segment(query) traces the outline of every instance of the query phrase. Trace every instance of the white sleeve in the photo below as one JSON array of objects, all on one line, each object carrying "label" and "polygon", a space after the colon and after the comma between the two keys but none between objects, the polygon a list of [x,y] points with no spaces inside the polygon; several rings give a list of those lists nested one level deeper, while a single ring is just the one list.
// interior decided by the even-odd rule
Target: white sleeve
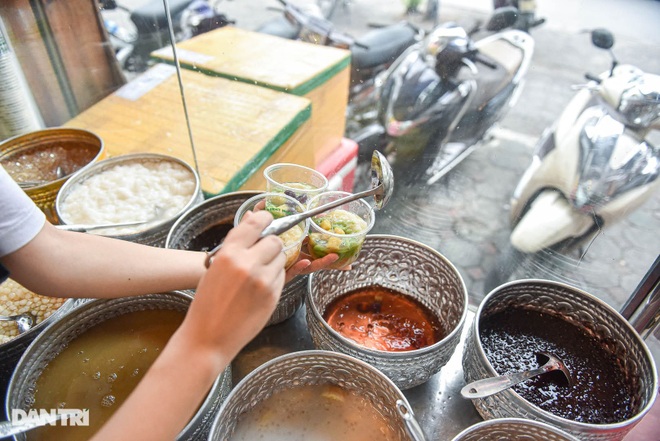
[{"label": "white sleeve", "polygon": [[34,238],[42,228],[45,222],[45,215],[23,190],[19,187],[2,166],[0,166],[0,257],[12,253],[25,245]]}]

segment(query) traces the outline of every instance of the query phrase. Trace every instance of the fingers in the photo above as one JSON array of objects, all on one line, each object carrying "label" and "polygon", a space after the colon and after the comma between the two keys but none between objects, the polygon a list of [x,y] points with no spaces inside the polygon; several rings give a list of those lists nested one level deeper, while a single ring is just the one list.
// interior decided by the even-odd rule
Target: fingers
[{"label": "fingers", "polygon": [[246,212],[239,225],[229,231],[222,247],[236,245],[238,246],[249,247],[257,242],[262,231],[272,222],[273,218],[271,214],[264,210],[265,211],[253,212]]},{"label": "fingers", "polygon": [[301,259],[296,262],[293,266],[286,271],[285,283],[287,283],[293,279],[297,276],[303,274],[307,274],[306,270],[311,264],[310,260],[306,259]]},{"label": "fingers", "polygon": [[310,265],[307,269],[310,273],[316,271],[328,268],[331,265],[339,259],[339,255],[332,253],[327,255],[322,258],[313,260]]}]

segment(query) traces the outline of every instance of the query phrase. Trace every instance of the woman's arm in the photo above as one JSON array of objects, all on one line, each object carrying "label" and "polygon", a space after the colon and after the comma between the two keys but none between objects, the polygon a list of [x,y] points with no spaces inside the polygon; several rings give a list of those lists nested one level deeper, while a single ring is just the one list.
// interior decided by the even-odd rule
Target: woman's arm
[{"label": "woman's arm", "polygon": [[63,231],[46,222],[40,232],[27,245],[4,257],[0,261],[10,272],[10,277],[32,291],[44,295],[63,297],[101,298],[116,297],[195,288],[206,269],[204,265],[205,253],[192,251],[159,248],[91,234]]},{"label": "woman's arm", "polygon": [[217,377],[245,345],[265,326],[279,299],[285,276],[283,268],[285,261],[281,241],[272,235],[258,242],[259,234],[272,219],[267,212],[246,215],[243,222],[229,233],[220,252],[215,256],[209,269],[200,282],[186,318],[132,394],[95,436],[94,441],[125,439],[154,440],[174,439],[191,418]]}]

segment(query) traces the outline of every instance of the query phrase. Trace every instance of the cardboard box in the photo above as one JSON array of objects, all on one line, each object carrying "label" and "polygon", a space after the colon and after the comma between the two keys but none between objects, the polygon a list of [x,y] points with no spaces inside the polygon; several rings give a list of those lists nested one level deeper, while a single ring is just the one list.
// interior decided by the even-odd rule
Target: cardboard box
[{"label": "cardboard box", "polygon": [[243,189],[266,189],[262,171],[266,166],[276,162],[291,162],[314,167],[314,156],[308,147],[312,142],[310,127],[311,103],[305,98],[235,81],[205,75],[187,70],[181,72],[194,148],[192,148],[175,67],[167,64],[159,64],[68,122],[64,126],[83,128],[94,132],[101,137],[110,156],[139,152],[153,152],[167,154],[180,158],[199,170],[203,192],[208,196]]},{"label": "cardboard box", "polygon": [[[177,57],[181,66],[211,75],[235,80],[308,98],[312,104],[311,126],[313,141],[308,147],[313,150],[316,164],[320,163],[341,141],[345,128],[345,115],[348,98],[350,75],[350,51],[286,39],[227,26],[176,44]],[[151,54],[156,60],[174,63],[172,49],[168,46]]]}]

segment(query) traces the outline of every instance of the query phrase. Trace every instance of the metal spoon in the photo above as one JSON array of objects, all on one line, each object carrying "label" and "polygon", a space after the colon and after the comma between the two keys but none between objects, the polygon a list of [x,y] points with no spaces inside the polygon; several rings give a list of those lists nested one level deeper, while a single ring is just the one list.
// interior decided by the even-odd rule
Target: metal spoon
[{"label": "metal spoon", "polygon": [[[47,180],[36,180],[32,181],[26,181],[18,182],[19,187],[24,188],[22,189],[43,185],[47,183],[53,181]],[[56,181],[62,178],[67,175],[59,165],[56,169]]]},{"label": "metal spoon", "polygon": [[0,316],[0,321],[15,321],[17,325],[19,334],[22,334],[30,330],[36,321],[35,317],[29,313],[23,313],[18,315],[6,316]]},{"label": "metal spoon", "polygon": [[569,387],[573,384],[572,376],[562,361],[554,355],[546,352],[540,352],[536,354],[539,364],[544,363],[539,368],[500,376],[481,379],[468,384],[461,389],[461,394],[464,398],[473,399],[486,397],[497,393],[536,376],[553,371],[559,371],[563,373],[563,377]]},{"label": "metal spoon", "polygon": [[[389,163],[383,155],[379,151],[374,151],[372,156],[371,165],[371,189],[348,196],[310,210],[273,220],[262,232],[260,236],[262,238],[271,234],[278,235],[291,228],[303,220],[355,200],[364,198],[369,196],[373,196],[375,201],[375,209],[380,210],[387,204],[392,195],[394,187],[394,179],[392,169]],[[221,249],[222,244],[220,244],[208,252],[205,262],[206,267],[209,267],[213,256]]]},{"label": "metal spoon", "polygon": [[115,228],[133,226],[154,222],[162,216],[164,209],[157,204],[154,208],[154,213],[152,217],[148,219],[140,221],[134,221],[118,223],[102,224],[75,224],[55,225],[56,228],[67,231],[84,232],[94,230],[109,228]]}]

